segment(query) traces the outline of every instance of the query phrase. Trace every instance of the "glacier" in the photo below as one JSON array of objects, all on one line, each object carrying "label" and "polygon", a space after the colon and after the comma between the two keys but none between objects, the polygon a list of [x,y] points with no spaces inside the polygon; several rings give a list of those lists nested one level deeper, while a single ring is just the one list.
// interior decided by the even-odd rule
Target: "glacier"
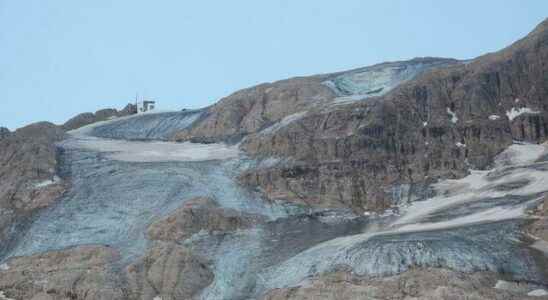
[{"label": "glacier", "polygon": [[543,247],[522,232],[521,226],[528,221],[527,212],[538,204],[548,191],[548,145],[514,144],[498,156],[492,170],[471,170],[469,175],[461,179],[440,181],[432,186],[433,194],[426,199],[401,202],[395,214],[374,214],[356,215],[344,209],[317,209],[286,203],[265,201],[259,192],[246,189],[238,184],[237,177],[244,169],[262,165],[238,150],[238,145],[177,143],[167,141],[170,135],[189,126],[202,115],[200,111],[143,114],[101,122],[70,132],[70,137],[59,144],[59,179],[71,182],[71,188],[52,206],[42,211],[26,225],[16,244],[0,261],[4,262],[7,258],[86,244],[107,244],[119,250],[122,258],[120,264],[125,265],[140,257],[150,244],[144,233],[149,224],[167,215],[189,199],[198,196],[211,196],[223,207],[266,216],[268,221],[253,228],[227,233],[199,233],[184,241],[177,241],[209,259],[215,276],[212,284],[198,296],[202,299],[245,299],[256,298],[269,289],[296,286],[317,275],[342,268],[349,268],[356,274],[375,277],[396,274],[414,267],[443,267],[465,272],[488,270],[505,274],[513,279],[536,284],[546,282],[545,274],[537,260],[544,259]]}]

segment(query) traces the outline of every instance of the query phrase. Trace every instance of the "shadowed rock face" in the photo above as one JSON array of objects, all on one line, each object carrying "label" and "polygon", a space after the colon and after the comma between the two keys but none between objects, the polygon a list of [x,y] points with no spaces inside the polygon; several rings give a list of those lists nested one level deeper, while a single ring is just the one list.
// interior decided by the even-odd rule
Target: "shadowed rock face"
[{"label": "shadowed rock face", "polygon": [[17,299],[70,299],[95,300],[126,299],[122,289],[122,285],[112,268],[112,263],[117,260],[117,254],[113,249],[102,246],[82,246],[62,251],[54,251],[27,257],[19,257],[8,260],[0,271],[0,291],[3,291],[8,298]]},{"label": "shadowed rock face", "polygon": [[57,151],[54,144],[65,137],[64,132],[52,123],[43,122],[33,124],[19,129],[0,139],[0,254],[10,244],[10,240],[14,235],[16,227],[22,224],[23,220],[30,217],[37,210],[48,206],[63,193],[65,187],[61,179],[56,176],[57,163],[56,159]]},{"label": "shadowed rock face", "polygon": [[153,223],[148,229],[148,237],[152,240],[175,241],[182,241],[190,236],[203,230],[210,232],[225,232],[248,228],[260,222],[265,220],[264,216],[243,213],[233,209],[221,208],[214,200],[207,198],[199,197],[187,201],[182,207],[174,211],[171,215],[164,219]]},{"label": "shadowed rock face", "polygon": [[429,192],[423,186],[439,178],[458,178],[464,176],[469,168],[484,169],[492,163],[494,156],[510,145],[513,140],[532,142],[544,142],[548,134],[548,88],[546,84],[548,67],[544,62],[548,60],[548,21],[545,21],[524,39],[501,51],[483,56],[464,64],[455,64],[448,67],[436,68],[400,85],[384,96],[355,101],[310,111],[305,115],[272,132],[261,132],[246,137],[241,147],[253,156],[282,158],[285,163],[269,168],[251,171],[241,177],[243,183],[261,188],[273,199],[279,198],[314,205],[351,207],[355,210],[382,210],[398,202],[424,197]]},{"label": "shadowed rock face", "polygon": [[494,288],[497,281],[493,273],[476,273],[471,275],[442,269],[416,269],[398,275],[379,279],[373,279],[361,278],[348,272],[342,271],[322,275],[296,287],[272,290],[265,295],[262,299],[275,300],[335,299],[340,300],[363,299],[391,299],[395,300],[402,299],[451,300],[471,299],[478,300],[499,299],[514,300],[523,299],[539,299],[534,297],[528,297],[522,293],[511,292]]}]

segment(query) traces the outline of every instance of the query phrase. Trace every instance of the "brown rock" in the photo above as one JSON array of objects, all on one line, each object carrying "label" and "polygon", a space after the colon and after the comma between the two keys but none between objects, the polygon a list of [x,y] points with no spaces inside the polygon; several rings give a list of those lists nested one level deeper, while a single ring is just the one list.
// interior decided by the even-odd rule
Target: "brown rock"
[{"label": "brown rock", "polygon": [[312,106],[332,100],[335,95],[329,88],[322,84],[324,76],[314,76],[312,77],[301,77],[284,80],[273,83],[267,83],[239,91],[223,99],[208,109],[207,116],[201,120],[189,130],[183,131],[175,135],[174,140],[223,141],[236,140],[247,134],[255,132],[287,116],[300,111],[304,111]]},{"label": "brown rock", "polygon": [[213,274],[209,269],[204,260],[192,254],[189,250],[182,246],[170,243],[157,242],[147,253],[143,258],[129,266],[126,270],[129,285],[130,299],[140,299],[147,300],[159,297],[164,300],[189,299],[198,292],[210,284],[213,280]]},{"label": "brown rock", "polygon": [[396,276],[374,279],[366,279],[355,276],[347,272],[339,272],[323,275],[303,285],[291,288],[273,290],[267,293],[263,299],[274,300],[303,300],[322,299],[326,300],[333,299],[341,300],[362,299],[386,299],[397,300],[401,299],[448,300],[461,300],[516,299],[536,299],[526,295],[495,289],[496,277],[489,273],[481,273],[467,274],[441,269],[414,269]]},{"label": "brown rock", "polygon": [[[248,135],[241,147],[256,158],[279,157],[291,162],[269,168],[253,170],[242,175],[241,181],[247,185],[259,187],[272,199],[278,198],[315,205],[352,207],[355,211],[384,209],[398,202],[422,197],[429,192],[426,186],[439,178],[456,178],[465,176],[469,167],[483,169],[488,168],[496,155],[516,140],[544,142],[548,135],[548,88],[544,74],[548,71],[548,26],[547,19],[525,38],[498,52],[480,57],[469,63],[434,69],[402,84],[387,95],[349,104],[309,111],[305,116],[271,133]],[[506,116],[508,112],[525,107],[536,113],[525,113],[511,119]]]},{"label": "brown rock", "polygon": [[0,270],[0,291],[3,291],[8,298],[19,299],[65,299],[94,300],[125,299],[120,283],[112,269],[112,263],[118,259],[118,255],[113,249],[102,246],[81,246],[65,250],[49,252],[26,257],[18,257],[8,260],[5,267]]},{"label": "brown rock", "polygon": [[0,140],[0,253],[9,244],[9,240],[12,236],[8,234],[14,226],[30,216],[38,209],[48,206],[64,192],[65,188],[63,181],[56,177],[57,162],[56,158],[57,152],[55,143],[65,138],[65,133],[58,127],[51,123],[41,122],[21,128]]},{"label": "brown rock", "polygon": [[213,232],[225,232],[243,228],[248,228],[264,219],[263,217],[255,215],[242,213],[234,210],[219,207],[216,202],[209,198],[199,197],[187,201],[184,205],[173,212],[166,218],[156,222],[151,225],[148,230],[148,237],[153,240],[174,241],[181,241],[202,230]]}]

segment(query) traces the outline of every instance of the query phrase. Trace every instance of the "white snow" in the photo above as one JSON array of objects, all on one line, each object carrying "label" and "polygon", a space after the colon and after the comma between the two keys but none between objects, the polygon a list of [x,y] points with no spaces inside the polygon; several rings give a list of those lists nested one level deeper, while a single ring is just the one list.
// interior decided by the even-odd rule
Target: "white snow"
[{"label": "white snow", "polygon": [[453,112],[448,106],[446,109],[447,113],[451,116],[451,122],[456,124],[458,122],[458,118],[455,112]]},{"label": "white snow", "polygon": [[[459,180],[445,180],[437,183],[433,186],[438,196],[422,201],[415,202],[408,206],[400,207],[404,213],[402,217],[394,222],[393,226],[402,226],[397,230],[404,231],[411,231],[437,229],[487,221],[495,221],[523,217],[525,213],[525,208],[529,202],[511,208],[497,207],[454,219],[435,223],[420,223],[421,219],[434,212],[459,204],[477,201],[483,199],[501,197],[511,195],[520,196],[531,195],[548,190],[548,172],[524,167],[528,164],[534,163],[539,157],[545,153],[548,146],[546,143],[541,145],[527,144],[523,145],[515,144],[511,146],[496,158],[495,169],[488,171],[479,171],[471,170],[469,175]],[[529,182],[526,186],[507,191],[494,190],[493,187],[509,182],[513,182],[525,179]],[[514,169],[510,174],[494,180],[488,180],[487,176],[492,172],[498,169],[504,169],[507,165],[523,167]]]},{"label": "white snow", "polygon": [[428,122],[423,122],[423,127],[426,127],[428,124]]},{"label": "white snow", "polygon": [[9,265],[6,263],[2,263],[4,264],[0,264],[0,270],[3,271],[9,270]]},{"label": "white snow", "polygon": [[60,182],[62,180],[57,176],[55,175],[53,178],[53,179],[43,181],[35,184],[34,187],[36,188],[40,188],[47,187],[47,186],[55,184]]},{"label": "white snow", "polygon": [[7,298],[9,297],[5,296],[5,292],[0,290],[0,300],[16,300],[12,298]]},{"label": "white snow", "polygon": [[537,239],[531,246],[531,247],[540,251],[546,256],[548,256],[548,242],[541,239]]},{"label": "white snow", "polygon": [[96,151],[106,152],[108,157],[115,160],[125,161],[142,162],[179,161],[193,161],[222,160],[238,157],[239,153],[238,145],[214,144],[205,144],[186,142],[182,143],[168,142],[154,142],[132,141],[117,140],[98,138],[89,136],[81,137],[67,143],[67,147],[71,147]]},{"label": "white snow", "polygon": [[271,134],[288,125],[291,123],[303,118],[306,115],[307,111],[302,111],[287,116],[282,119],[274,124],[266,128],[261,131],[261,134]]},{"label": "white snow", "polygon": [[495,167],[501,167],[507,165],[522,165],[532,163],[544,154],[548,152],[548,144],[513,144],[504,151],[498,155],[495,160]]},{"label": "white snow", "polygon": [[532,291],[527,294],[528,296],[539,297],[544,296],[548,296],[548,292],[542,289],[537,289]]},{"label": "white snow", "polygon": [[[187,161],[225,160],[239,156],[239,145],[228,145],[220,143],[204,144],[187,142],[181,143],[157,141],[152,142],[146,141],[130,141],[95,137],[90,135],[91,130],[95,127],[107,124],[113,120],[109,120],[91,124],[68,132],[73,138],[64,142],[64,145],[69,148],[85,149],[94,151],[107,152],[108,157],[115,160],[135,162]],[[149,111],[143,113],[119,118],[116,120],[140,117],[145,114],[157,114],[167,112],[165,111]]]},{"label": "white snow", "polygon": [[506,114],[509,120],[512,121],[517,117],[523,114],[536,114],[540,113],[539,111],[535,111],[529,108],[525,107],[521,108],[517,108],[513,107],[511,110],[506,112]]},{"label": "white snow", "polygon": [[460,143],[462,142],[457,142],[456,145],[458,147],[462,147],[462,148],[466,147],[466,144]]},{"label": "white snow", "polygon": [[491,115],[487,118],[489,118],[489,120],[495,121],[493,120],[497,120],[501,117],[498,115]]},{"label": "white snow", "polygon": [[431,223],[418,223],[406,225],[399,227],[396,231],[400,232],[421,231],[448,228],[472,224],[490,222],[498,221],[502,220],[515,219],[523,216],[525,212],[525,207],[521,207],[509,209],[498,207],[487,210],[446,221]]},{"label": "white snow", "polygon": [[156,296],[152,299],[155,300],[161,300],[163,299],[159,296]]},{"label": "white snow", "polygon": [[502,280],[498,280],[495,285],[494,288],[497,289],[503,289],[505,290],[510,286],[514,284],[511,282],[506,281]]}]

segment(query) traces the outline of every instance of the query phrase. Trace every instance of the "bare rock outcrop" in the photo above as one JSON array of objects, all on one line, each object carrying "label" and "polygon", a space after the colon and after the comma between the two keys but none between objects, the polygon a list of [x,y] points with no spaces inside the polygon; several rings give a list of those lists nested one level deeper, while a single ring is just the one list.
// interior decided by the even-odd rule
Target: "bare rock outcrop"
[{"label": "bare rock outcrop", "polygon": [[301,77],[270,83],[263,84],[236,92],[229,96],[222,99],[217,103],[209,108],[205,116],[189,129],[181,131],[174,136],[174,140],[188,140],[209,142],[238,140],[245,135],[255,132],[278,121],[287,116],[297,112],[305,110],[314,105],[330,101],[335,97],[335,93],[322,83],[324,76],[314,76],[312,77]]},{"label": "bare rock outcrop", "polygon": [[98,110],[94,113],[88,112],[80,114],[72,118],[63,124],[62,127],[64,130],[68,131],[79,128],[86,125],[101,121],[104,121],[114,117],[119,117],[134,114],[137,112],[136,106],[132,104],[128,104],[125,108],[119,111],[111,108]]},{"label": "bare rock outcrop", "polygon": [[261,216],[243,213],[230,209],[219,207],[215,201],[209,198],[199,197],[187,201],[184,205],[173,212],[166,218],[152,224],[148,229],[148,236],[151,240],[174,241],[181,241],[202,230],[213,232],[225,232],[245,228],[249,228],[265,219]]},{"label": "bare rock outcrop", "polygon": [[74,300],[97,300],[126,299],[118,278],[112,267],[112,263],[118,259],[118,255],[113,249],[102,246],[81,246],[65,250],[48,252],[25,257],[18,257],[8,260],[0,269],[0,289],[6,297],[11,299]]},{"label": "bare rock outcrop", "polygon": [[198,292],[210,284],[213,280],[214,275],[209,269],[206,261],[195,255],[185,247],[169,242],[156,242],[152,248],[145,254],[143,258],[127,267],[126,272],[130,294],[128,298],[145,300],[152,299],[172,300],[181,299],[189,299]]},{"label": "bare rock outcrop", "polygon": [[278,157],[285,163],[248,172],[240,177],[243,183],[261,188],[273,199],[279,198],[313,205],[351,207],[356,211],[385,209],[398,202],[423,197],[429,193],[428,184],[440,178],[456,178],[464,176],[469,167],[483,169],[489,167],[494,157],[514,141],[544,142],[548,135],[548,86],[546,82],[548,51],[548,19],[525,38],[498,52],[479,57],[471,62],[433,69],[401,84],[387,94],[310,111],[305,115],[273,130],[247,136],[241,147],[251,155],[261,158]]},{"label": "bare rock outcrop", "polygon": [[63,139],[66,133],[57,126],[46,122],[40,122],[18,129],[0,140],[0,252],[10,244],[10,240],[13,236],[13,230],[38,209],[48,206],[64,192],[65,186],[62,180],[56,175],[57,167],[57,150],[55,143]]},{"label": "bare rock outcrop", "polygon": [[538,297],[528,297],[527,295],[494,288],[497,282],[495,274],[483,273],[466,274],[442,269],[414,269],[398,275],[389,277],[372,279],[360,278],[347,272],[337,272],[323,275],[299,286],[290,288],[272,290],[265,295],[263,299],[268,300],[280,300],[331,299],[343,300],[364,299],[379,300],[383,299],[400,300],[408,299],[441,300],[479,300],[502,299],[506,300],[531,299],[543,299]]}]

